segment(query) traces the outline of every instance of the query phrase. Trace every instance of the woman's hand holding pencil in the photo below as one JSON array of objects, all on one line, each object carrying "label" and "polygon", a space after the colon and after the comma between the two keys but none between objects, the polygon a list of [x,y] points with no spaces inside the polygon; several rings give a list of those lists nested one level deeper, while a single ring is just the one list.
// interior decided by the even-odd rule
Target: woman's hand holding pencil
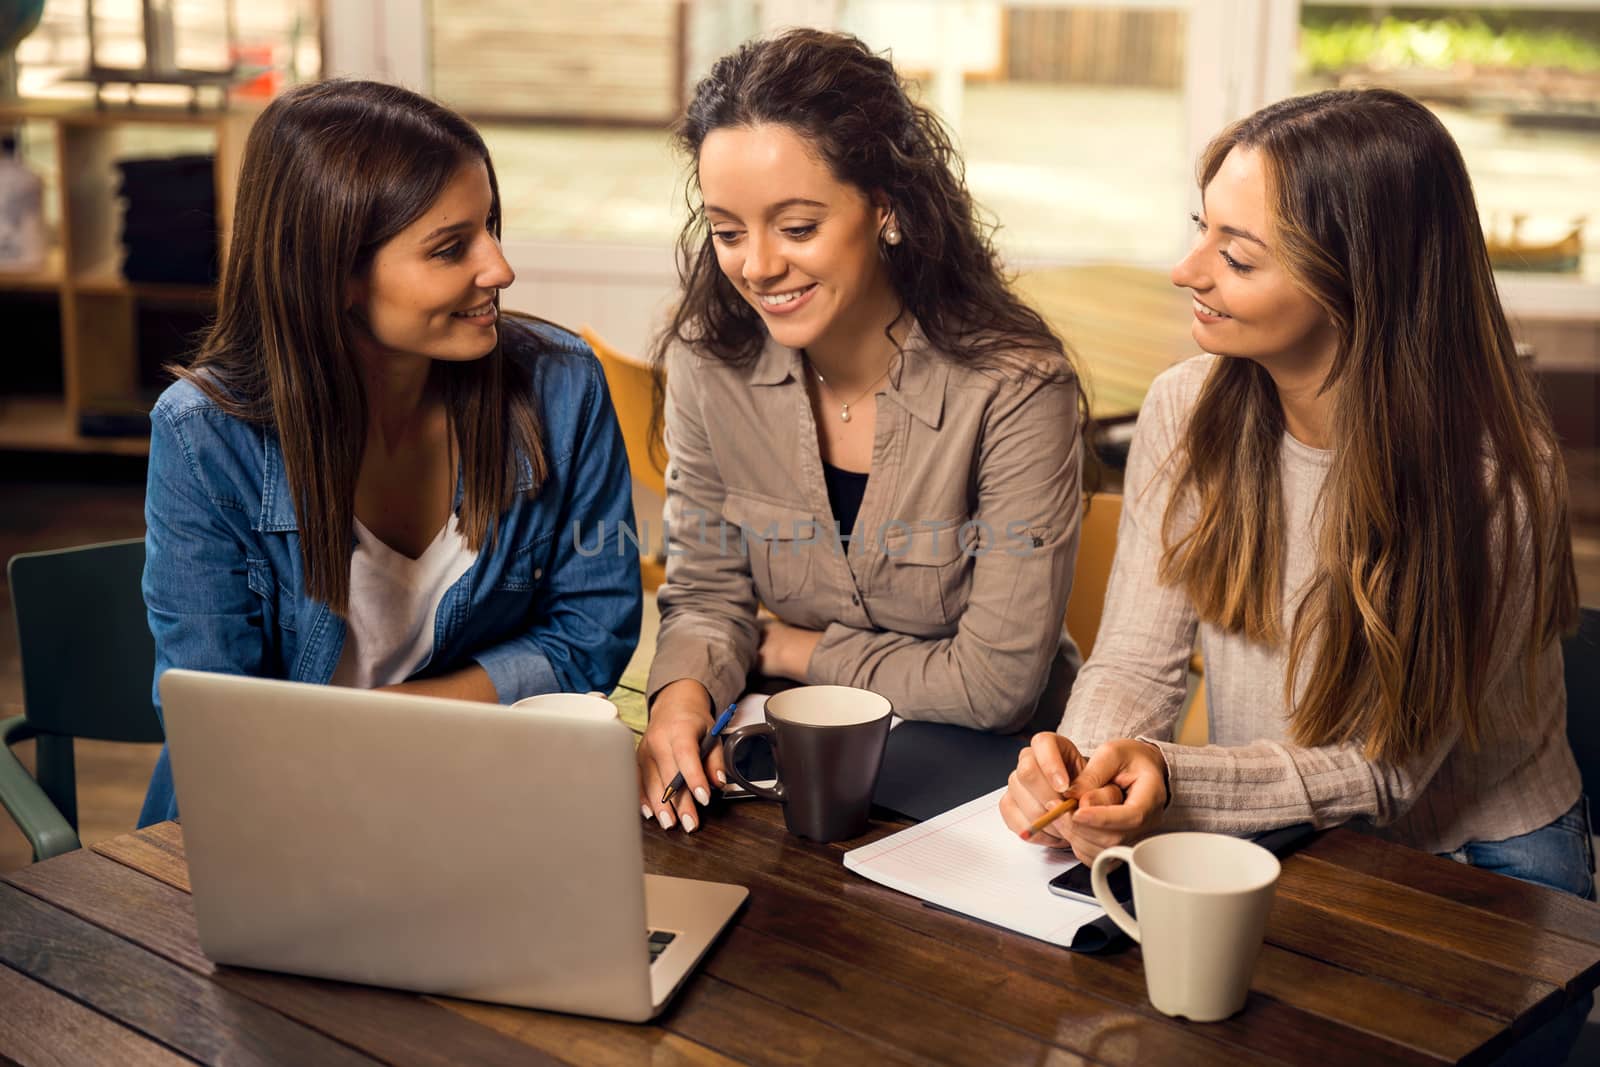
[{"label": "woman's hand holding pencil", "polygon": [[1075,810],[1078,805],[1078,798],[1074,795],[1069,795],[1053,806],[1027,826],[1021,830],[1019,835],[1024,840],[1031,840],[1034,835],[1044,830],[1061,817]]},{"label": "woman's hand holding pencil", "polygon": [[1019,754],[1018,767],[1009,778],[1007,791],[999,805],[1007,826],[1025,840],[1053,848],[1074,848],[1082,860],[1089,844],[1073,827],[1073,813],[1095,806],[1120,804],[1123,798],[1121,790],[1112,784],[1088,791],[1077,786],[1076,781],[1088,762],[1069,738],[1053,733],[1041,733]]}]

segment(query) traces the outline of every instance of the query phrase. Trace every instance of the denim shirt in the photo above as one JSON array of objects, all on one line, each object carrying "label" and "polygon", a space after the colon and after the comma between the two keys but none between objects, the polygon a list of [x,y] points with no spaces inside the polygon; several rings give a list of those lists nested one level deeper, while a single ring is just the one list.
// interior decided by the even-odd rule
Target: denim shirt
[{"label": "denim shirt", "polygon": [[[502,704],[546,692],[612,690],[639,638],[642,598],[629,473],[622,439],[598,362],[585,344],[560,328],[502,320],[505,354],[526,367],[540,414],[550,475],[532,497],[532,466],[521,456],[518,495],[499,519],[497,537],[443,596],[436,613],[432,654],[412,677],[444,674],[475,662],[489,674]],[[155,679],[172,667],[327,684],[339,661],[346,630],[344,619],[306,593],[295,510],[277,434],[226,414],[195,385],[181,381],[166,390],[154,408],[146,504],[146,562],[142,589],[156,646]],[[168,755],[162,750],[138,823],[143,826],[178,815]]]}]

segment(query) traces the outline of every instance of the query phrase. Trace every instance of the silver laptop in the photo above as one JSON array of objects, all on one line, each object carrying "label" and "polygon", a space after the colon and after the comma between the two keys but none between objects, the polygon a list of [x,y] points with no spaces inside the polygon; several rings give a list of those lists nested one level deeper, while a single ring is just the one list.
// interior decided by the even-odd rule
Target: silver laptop
[{"label": "silver laptop", "polygon": [[212,961],[628,1021],[645,1021],[659,1012],[748,895],[743,887],[644,874],[632,735],[620,721],[517,708],[170,669],[159,680],[202,950]]}]

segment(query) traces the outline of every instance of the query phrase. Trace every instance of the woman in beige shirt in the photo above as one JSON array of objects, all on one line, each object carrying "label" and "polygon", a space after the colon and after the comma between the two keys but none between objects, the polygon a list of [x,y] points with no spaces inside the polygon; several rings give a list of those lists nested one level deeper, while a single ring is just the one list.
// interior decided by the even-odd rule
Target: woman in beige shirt
[{"label": "woman in beige shirt", "polygon": [[[1062,343],[1008,289],[945,132],[931,113],[909,100],[890,63],[852,37],[802,30],[745,45],[719,62],[697,88],[680,133],[702,202],[680,240],[683,298],[655,356],[666,382],[668,569],[658,597],[662,622],[648,684],[651,723],[639,748],[641,812],[664,825],[695,829],[696,810],[725,779],[720,749],[702,764],[697,750],[715,712],[738,697],[751,672],[804,682],[853,685],[886,695],[900,716],[1006,732],[1058,718],[1078,657],[1062,626],[1079,528],[1081,437],[1087,409]],[[670,806],[662,802],[663,785],[681,771],[687,786]]]},{"label": "woman in beige shirt", "polygon": [[[1591,898],[1593,864],[1578,771],[1567,743],[1560,634],[1575,622],[1576,602],[1564,469],[1546,413],[1516,355],[1494,285],[1468,176],[1456,145],[1431,112],[1398,92],[1324,92],[1275,104],[1225,131],[1203,155],[1197,241],[1172,278],[1194,293],[1195,339],[1207,353],[1162,375],[1139,417],[1102,632],[1056,734],[1040,734],[1021,758],[1002,806],[1008,824],[1020,829],[1070,786],[1085,807],[1053,824],[1050,844],[1070,845],[1086,860],[1110,844],[1169,828],[1249,832],[1306,821],[1322,827],[1361,817],[1402,843]],[[1205,657],[1212,745],[1188,748],[1171,742],[1197,628]]]}]

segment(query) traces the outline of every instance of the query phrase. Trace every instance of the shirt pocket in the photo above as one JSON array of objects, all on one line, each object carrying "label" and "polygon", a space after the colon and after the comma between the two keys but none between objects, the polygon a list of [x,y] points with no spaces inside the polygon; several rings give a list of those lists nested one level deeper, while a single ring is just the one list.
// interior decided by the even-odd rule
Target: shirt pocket
[{"label": "shirt pocket", "polygon": [[276,579],[269,562],[264,559],[246,557],[247,587],[260,598],[264,631],[273,636],[277,630],[295,631],[297,610],[294,593]]},{"label": "shirt pocket", "polygon": [[915,634],[930,627],[945,630],[958,621],[966,605],[972,560],[962,548],[960,522],[954,520],[938,523],[889,523],[882,535],[883,554],[882,581],[873,599],[873,616],[882,626]]},{"label": "shirt pocket", "polygon": [[759,600],[770,606],[796,598],[806,591],[810,577],[811,558],[817,547],[820,528],[812,512],[742,494],[728,493],[724,503],[724,519],[740,528],[748,554],[752,577]]},{"label": "shirt pocket", "polygon": [[505,557],[506,562],[495,580],[494,590],[498,592],[531,593],[544,579],[544,565],[549,554],[551,535],[544,534],[525,545],[511,550]]}]

